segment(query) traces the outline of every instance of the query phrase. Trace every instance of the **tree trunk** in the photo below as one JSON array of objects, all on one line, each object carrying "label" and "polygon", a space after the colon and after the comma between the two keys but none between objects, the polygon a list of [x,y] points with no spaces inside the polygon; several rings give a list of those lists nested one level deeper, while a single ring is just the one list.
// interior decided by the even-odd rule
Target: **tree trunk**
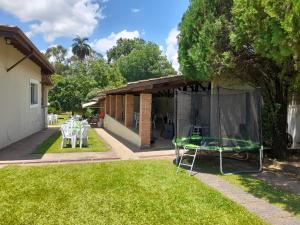
[{"label": "tree trunk", "polygon": [[288,86],[283,84],[279,81],[275,84],[276,89],[275,92],[275,103],[276,105],[274,114],[273,135],[273,139],[272,148],[274,155],[277,159],[282,160],[286,159],[287,139],[287,118],[288,96]]}]

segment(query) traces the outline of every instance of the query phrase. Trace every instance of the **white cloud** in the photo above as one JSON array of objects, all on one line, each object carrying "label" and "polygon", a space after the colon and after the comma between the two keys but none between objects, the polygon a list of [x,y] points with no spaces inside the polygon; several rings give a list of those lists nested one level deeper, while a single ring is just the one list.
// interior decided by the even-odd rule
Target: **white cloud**
[{"label": "white cloud", "polygon": [[165,49],[163,45],[159,45],[159,47],[160,51],[164,53],[165,51]]},{"label": "white cloud", "polygon": [[72,47],[69,47],[67,50],[66,58],[71,58],[73,56]]},{"label": "white cloud", "polygon": [[133,8],[132,7],[131,12],[135,13],[139,13],[140,11],[140,9],[138,8]]},{"label": "white cloud", "polygon": [[168,59],[172,64],[172,65],[176,71],[179,71],[178,54],[178,44],[177,37],[179,34],[179,30],[178,32],[177,28],[172,28],[168,35],[167,39],[166,40],[166,46],[167,44],[166,51],[166,55]]},{"label": "white cloud", "polygon": [[107,50],[108,50],[114,46],[115,46],[118,39],[123,38],[131,39],[138,38],[140,37],[140,33],[136,30],[131,32],[132,31],[127,31],[126,29],[118,33],[116,33],[112,32],[108,37],[103,38],[94,40],[91,44],[91,47],[95,49],[98,52],[104,55],[105,57]]},{"label": "white cloud", "polygon": [[44,38],[48,42],[52,42],[59,37],[73,37],[77,35],[84,37],[86,36],[90,36],[93,32],[98,23],[98,20],[103,18],[102,12],[99,3],[91,0],[33,0],[28,1],[20,0],[0,0],[0,9],[11,13],[23,22],[29,23],[30,31],[26,32],[27,36],[32,36],[36,34],[42,34]]}]

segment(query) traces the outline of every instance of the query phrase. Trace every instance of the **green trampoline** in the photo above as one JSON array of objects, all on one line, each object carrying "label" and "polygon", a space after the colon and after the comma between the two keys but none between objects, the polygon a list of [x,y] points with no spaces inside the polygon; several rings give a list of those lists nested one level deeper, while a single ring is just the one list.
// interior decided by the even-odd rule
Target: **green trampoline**
[{"label": "green trampoline", "polygon": [[[237,155],[252,153],[258,153],[259,159],[259,167],[257,170],[245,171],[236,171],[236,173],[247,172],[262,172],[262,164],[263,151],[262,142],[261,115],[261,97],[259,89],[245,90],[237,90],[216,88],[204,91],[177,91],[175,95],[174,105],[175,111],[175,136],[173,140],[177,157],[176,161],[178,165],[177,173],[181,166],[186,166],[190,167],[190,174],[192,173],[195,160],[198,152],[218,152],[220,163],[220,173],[226,174],[223,169],[223,163],[224,153],[231,153]],[[182,163],[183,156],[192,157],[192,164]],[[180,154],[181,150],[184,153]]]},{"label": "green trampoline", "polygon": [[[180,166],[190,166],[190,175],[193,170],[194,162],[198,152],[204,151],[207,152],[219,152],[219,158],[220,174],[231,174],[223,172],[223,153],[234,153],[234,154],[243,152],[247,153],[251,152],[255,153],[259,153],[259,166],[258,170],[244,171],[237,171],[237,173],[246,172],[258,172],[262,171],[262,146],[258,143],[254,143],[253,141],[234,138],[224,138],[220,139],[216,137],[202,136],[197,135],[193,135],[188,137],[178,137],[173,139],[172,141],[176,148],[176,153],[178,165],[177,173],[178,173]],[[192,164],[186,164],[182,163],[182,160],[185,155],[194,157]],[[181,149],[188,153],[180,155],[179,151]],[[220,146],[219,143],[227,144],[224,146]]]}]

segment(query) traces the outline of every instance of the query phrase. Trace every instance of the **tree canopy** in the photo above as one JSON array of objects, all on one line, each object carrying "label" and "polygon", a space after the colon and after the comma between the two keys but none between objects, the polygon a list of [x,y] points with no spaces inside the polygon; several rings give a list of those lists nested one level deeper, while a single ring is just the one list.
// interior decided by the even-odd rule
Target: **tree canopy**
[{"label": "tree canopy", "polygon": [[139,49],[145,45],[145,41],[143,39],[137,38],[132,39],[120,38],[119,40],[118,38],[116,45],[107,51],[107,58],[109,63],[117,61],[121,56],[127,56],[131,51],[135,49]]},{"label": "tree canopy", "polygon": [[47,58],[52,64],[57,74],[62,74],[63,72],[67,67],[68,66],[64,63],[66,62],[67,49],[60,45],[59,45],[48,48],[47,51],[46,49],[45,55]]},{"label": "tree canopy", "polygon": [[95,80],[88,76],[84,75],[79,75],[71,78],[67,78],[63,79],[57,83],[51,91],[51,93],[49,96],[49,100],[52,105],[64,111],[79,112],[81,111],[81,103],[86,100],[86,97],[90,91],[98,85]]},{"label": "tree canopy", "polygon": [[299,16],[300,2],[290,0],[277,2],[266,0],[255,0],[251,1],[243,0],[191,0],[189,8],[184,15],[180,24],[179,51],[179,60],[182,72],[186,77],[201,80],[221,77],[240,79],[254,86],[262,87],[265,104],[268,110],[267,116],[271,122],[272,146],[275,156],[281,158],[285,157],[287,113],[288,91],[298,75],[299,62],[298,58],[299,50],[299,34],[300,24]]},{"label": "tree canopy", "polygon": [[118,67],[121,73],[128,82],[144,79],[146,79],[174,74],[176,73],[172,66],[165,56],[164,56],[159,48],[159,46],[153,43],[149,42],[145,43],[137,48],[134,48],[128,55],[124,55],[118,59],[115,63]]},{"label": "tree canopy", "polygon": [[91,49],[90,45],[86,43],[88,40],[88,38],[82,38],[78,36],[79,37],[77,37],[73,39],[72,50],[73,54],[77,56],[79,59],[79,60],[83,61],[85,58],[91,54]]},{"label": "tree canopy", "polygon": [[182,73],[189,79],[195,79],[204,80],[211,79],[213,75],[217,75],[227,63],[228,57],[228,53],[227,53],[230,28],[230,17],[231,1],[213,0],[214,1],[204,0],[192,0],[188,9],[185,13],[179,26],[180,31],[179,40],[179,50],[178,55]]},{"label": "tree canopy", "polygon": [[53,89],[49,92],[49,98],[50,104],[56,108],[64,111],[68,111],[77,112],[81,111],[81,103],[88,101],[103,89],[117,87],[124,83],[124,79],[117,68],[108,64],[102,59],[96,60],[90,60],[84,63],[77,61],[77,63],[73,63],[68,70],[68,74],[72,74],[66,76],[54,75],[54,81],[55,85]]},{"label": "tree canopy", "polygon": [[67,50],[61,46],[57,46],[47,49],[45,54],[48,59],[51,59],[52,64],[57,65],[56,74],[53,76],[54,80],[54,87],[49,93],[49,99],[53,110],[57,110],[77,112],[81,110],[81,103],[89,100],[105,89],[109,89],[118,87],[122,85],[127,81],[132,81],[162,76],[176,73],[171,65],[156,44],[139,39],[119,39],[114,47],[107,52],[107,62],[102,55],[98,53],[87,44],[88,39],[78,37],[74,39],[72,47],[73,56],[67,57]]}]

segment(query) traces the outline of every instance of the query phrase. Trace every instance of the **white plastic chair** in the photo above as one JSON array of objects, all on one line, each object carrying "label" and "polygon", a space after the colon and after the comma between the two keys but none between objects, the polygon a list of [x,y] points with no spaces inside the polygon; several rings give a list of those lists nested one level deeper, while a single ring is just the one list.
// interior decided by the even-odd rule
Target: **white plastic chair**
[{"label": "white plastic chair", "polygon": [[199,135],[202,135],[202,126],[193,126],[193,132],[192,130],[193,134]]},{"label": "white plastic chair", "polygon": [[81,120],[81,125],[88,125],[89,124],[87,120],[83,120],[82,122]]},{"label": "white plastic chair", "polygon": [[61,148],[62,150],[68,140],[69,142],[70,140],[72,148],[76,148],[76,134],[72,134],[72,131],[68,125],[65,124],[61,126],[62,137]]},{"label": "white plastic chair", "polygon": [[89,125],[85,125],[81,127],[79,137],[76,139],[79,139],[80,143],[80,147],[81,149],[83,145],[87,146],[88,144],[88,131],[90,127]]},{"label": "white plastic chair", "polygon": [[156,129],[156,121],[157,117],[155,113],[152,119],[152,124],[154,129]]},{"label": "white plastic chair", "polygon": [[173,123],[173,116],[171,114],[167,113],[167,123],[169,124]]},{"label": "white plastic chair", "polygon": [[134,113],[135,127],[136,129],[139,125],[139,113],[135,112]]},{"label": "white plastic chair", "polygon": [[59,115],[55,114],[53,116],[54,123],[58,123],[58,116]]},{"label": "white plastic chair", "polygon": [[48,114],[48,124],[52,125],[53,123],[53,115],[52,114]]}]

